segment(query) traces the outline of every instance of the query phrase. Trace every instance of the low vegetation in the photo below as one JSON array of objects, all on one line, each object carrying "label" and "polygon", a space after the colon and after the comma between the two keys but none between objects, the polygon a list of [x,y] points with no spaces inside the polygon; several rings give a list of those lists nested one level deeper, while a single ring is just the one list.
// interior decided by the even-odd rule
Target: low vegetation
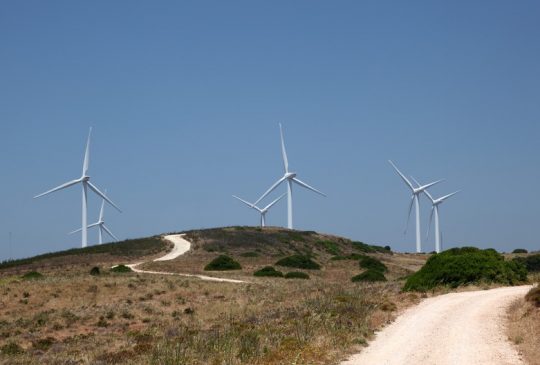
[{"label": "low vegetation", "polygon": [[366,271],[351,278],[352,283],[353,282],[375,282],[382,281],[380,282],[387,281],[387,280],[382,272],[375,270],[370,269]]},{"label": "low vegetation", "polygon": [[119,265],[117,265],[111,268],[110,271],[114,273],[130,273],[134,271],[129,267],[125,265],[121,264]]},{"label": "low vegetation", "polygon": [[536,272],[540,272],[540,254],[535,254],[524,257],[517,257],[513,260],[524,265],[528,271],[532,273]]},{"label": "low vegetation", "polygon": [[384,246],[371,245],[358,241],[353,241],[352,243],[355,249],[361,252],[370,253],[382,253],[391,254],[392,252],[390,246]]},{"label": "low vegetation", "polygon": [[508,309],[508,322],[507,331],[508,337],[518,348],[524,359],[527,364],[535,365],[540,364],[540,346],[537,345],[540,343],[540,288],[536,286],[529,291],[524,298],[515,301]]},{"label": "low vegetation", "polygon": [[535,306],[535,307],[540,308],[540,287],[537,286],[537,287],[532,288],[525,297],[525,300],[529,302]]},{"label": "low vegetation", "polygon": [[528,250],[520,248],[517,248],[512,251],[513,254],[524,254],[528,253]]},{"label": "low vegetation", "polygon": [[282,272],[275,269],[275,268],[271,266],[267,266],[263,268],[254,272],[254,276],[263,277],[282,277],[284,276]]},{"label": "low vegetation", "polygon": [[425,265],[417,272],[411,275],[407,280],[404,287],[404,291],[426,291],[434,288],[438,286],[447,286],[454,288],[463,285],[482,283],[498,283],[506,285],[515,285],[527,281],[527,271],[523,265],[515,261],[505,261],[503,256],[494,250],[490,249],[483,250],[472,247],[465,247],[463,248],[454,248],[432,256],[427,261]]},{"label": "low vegetation", "polygon": [[220,271],[237,270],[241,270],[241,265],[236,261],[230,257],[226,255],[220,255],[214,259],[204,267],[204,271]]},{"label": "low vegetation", "polygon": [[36,271],[32,271],[23,275],[22,278],[24,280],[39,280],[44,278],[43,274],[40,273]]},{"label": "low vegetation", "polygon": [[388,268],[379,260],[375,258],[368,256],[364,256],[360,258],[359,262],[359,266],[364,269],[368,270],[377,271],[383,273],[388,271]]},{"label": "low vegetation", "polygon": [[292,272],[288,272],[285,276],[286,279],[308,279],[310,278],[308,274],[303,272],[293,271]]},{"label": "low vegetation", "polygon": [[279,260],[274,264],[279,266],[297,268],[301,269],[320,270],[321,266],[309,257],[304,255],[292,255]]}]

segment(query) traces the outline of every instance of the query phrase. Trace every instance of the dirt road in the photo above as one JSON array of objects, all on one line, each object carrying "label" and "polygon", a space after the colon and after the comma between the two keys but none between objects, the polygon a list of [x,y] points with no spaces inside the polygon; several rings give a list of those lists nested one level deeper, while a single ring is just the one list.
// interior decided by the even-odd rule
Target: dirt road
[{"label": "dirt road", "polygon": [[526,294],[531,286],[520,286],[478,291],[447,294],[427,299],[416,306],[407,310],[390,325],[377,334],[375,339],[359,354],[353,356],[340,365],[462,365],[496,365],[523,364],[518,353],[508,340],[504,327],[506,310],[512,301]]},{"label": "dirt road", "polygon": [[[173,243],[174,245],[173,249],[165,255],[159,258],[152,260],[156,262],[172,260],[186,253],[191,248],[191,243],[184,238],[184,234],[179,234],[177,235],[172,235],[164,236],[165,239]],[[245,281],[233,279],[213,277],[204,275],[179,273],[153,271],[138,269],[138,266],[145,262],[140,262],[138,263],[126,265],[131,268],[134,272],[140,273],[164,275],[172,275],[190,277],[195,277],[207,281],[238,283],[245,283]]]}]

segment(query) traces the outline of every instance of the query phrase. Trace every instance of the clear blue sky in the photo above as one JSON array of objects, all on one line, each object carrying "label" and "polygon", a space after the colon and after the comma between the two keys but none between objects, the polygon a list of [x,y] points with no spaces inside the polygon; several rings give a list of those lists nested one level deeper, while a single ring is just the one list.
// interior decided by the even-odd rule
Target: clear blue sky
[{"label": "clear blue sky", "polygon": [[[508,250],[517,247],[539,250],[540,192],[540,3],[533,1],[487,1],[402,2],[360,1],[92,1],[7,1],[0,3],[0,244],[0,260],[79,246],[81,237],[65,235],[80,226],[80,188],[73,188],[33,201],[32,196],[80,175],[85,141],[89,125],[94,127],[90,172],[94,183],[109,190],[110,196],[124,211],[122,215],[107,207],[105,220],[121,239],[201,227],[257,224],[258,216],[231,197],[233,193],[254,201],[282,172],[277,122],[283,122],[291,167],[302,179],[328,194],[328,199],[296,188],[295,227],[331,233],[407,251],[414,250],[414,226],[403,236],[410,193],[386,161],[391,157],[405,172],[425,181],[446,177],[447,181],[433,189],[435,196],[465,189],[440,208],[445,245],[473,245]],[[268,224],[286,225],[286,205],[284,201],[268,214]],[[430,210],[427,199],[422,199],[422,229],[425,233]],[[90,220],[97,218],[100,200],[90,196]],[[427,251],[433,250],[433,236],[424,244]],[[95,232],[90,233],[90,242],[98,240]],[[13,234],[12,248],[8,243],[9,231]]]}]

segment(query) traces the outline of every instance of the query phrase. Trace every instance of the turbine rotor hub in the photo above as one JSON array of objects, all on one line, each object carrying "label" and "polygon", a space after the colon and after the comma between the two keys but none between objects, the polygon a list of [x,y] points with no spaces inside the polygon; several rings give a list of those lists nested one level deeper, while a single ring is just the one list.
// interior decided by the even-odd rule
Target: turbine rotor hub
[{"label": "turbine rotor hub", "polygon": [[287,179],[291,179],[296,177],[297,175],[297,174],[293,172],[288,172],[290,173],[286,173],[285,176]]}]

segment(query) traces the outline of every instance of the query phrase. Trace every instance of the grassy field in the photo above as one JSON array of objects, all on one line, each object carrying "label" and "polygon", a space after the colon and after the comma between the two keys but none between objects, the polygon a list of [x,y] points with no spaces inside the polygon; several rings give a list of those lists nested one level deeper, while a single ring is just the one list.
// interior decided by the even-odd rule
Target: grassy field
[{"label": "grassy field", "polygon": [[[349,353],[358,351],[372,335],[374,331],[393,319],[399,310],[419,300],[420,294],[400,292],[404,277],[419,269],[427,256],[394,254],[380,247],[372,247],[335,236],[270,228],[231,227],[186,232],[194,247],[187,254],[169,262],[155,262],[144,264],[142,268],[183,273],[200,273],[222,277],[238,278],[250,282],[245,284],[217,283],[176,276],[112,273],[108,270],[112,264],[144,261],[166,251],[168,244],[158,237],[81,250],[73,250],[21,261],[0,267],[0,362],[7,364],[326,364],[335,363]],[[367,254],[382,261],[389,268],[385,275],[389,281],[380,283],[353,283],[350,278],[364,271],[355,259],[333,259],[353,256]],[[304,255],[321,265],[321,270],[307,270],[275,266],[278,260],[291,255]],[[204,266],[222,253],[241,263],[242,269],[222,272],[204,271]],[[252,273],[266,266],[273,266],[284,273],[298,271],[307,273],[311,279],[287,279],[280,277],[255,277]],[[41,272],[45,277],[32,280],[23,280],[20,275],[33,270]],[[100,267],[100,275],[89,275],[93,266]]]}]

